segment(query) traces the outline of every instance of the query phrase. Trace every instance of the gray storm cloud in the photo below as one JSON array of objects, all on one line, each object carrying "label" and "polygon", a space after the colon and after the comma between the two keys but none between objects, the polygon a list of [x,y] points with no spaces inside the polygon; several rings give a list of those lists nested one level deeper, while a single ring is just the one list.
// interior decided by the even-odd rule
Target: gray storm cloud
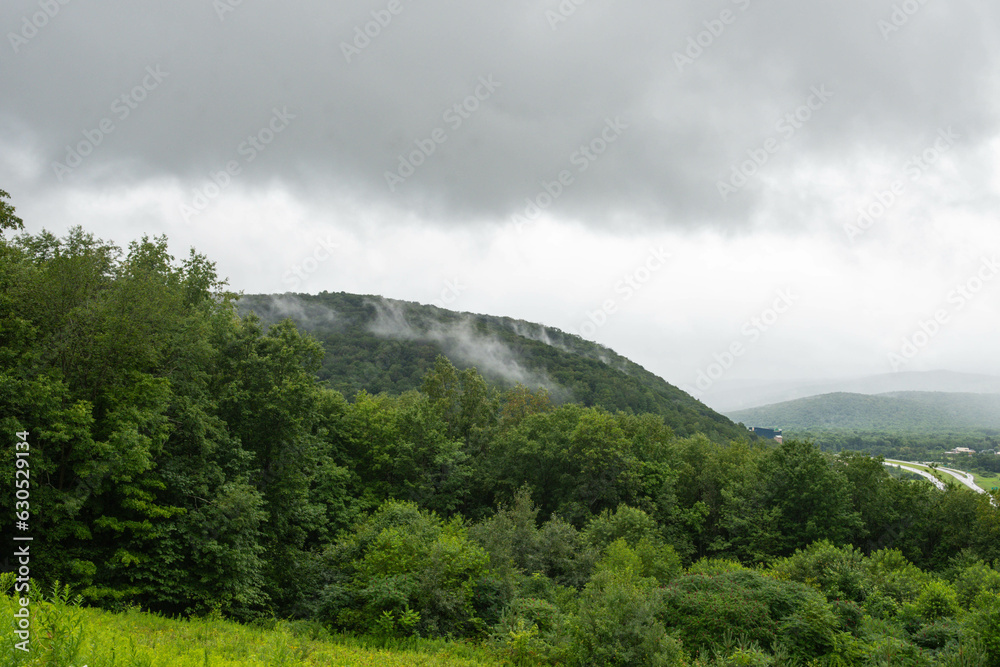
[{"label": "gray storm cloud", "polygon": [[[165,178],[183,185],[191,201],[237,182],[246,189],[277,182],[305,196],[338,193],[444,222],[503,221],[548,210],[599,226],[618,216],[656,225],[742,224],[767,202],[767,178],[779,179],[807,165],[835,165],[846,170],[869,155],[906,157],[906,152],[950,124],[970,143],[996,132],[997,7],[968,0],[945,3],[846,0],[835,4],[737,0],[708,3],[527,1],[506,3],[388,0],[355,3],[171,2],[17,2],[0,7],[1,48],[0,143],[29,192]],[[731,197],[721,198],[718,188],[771,140],[777,145]],[[833,96],[801,120],[812,90],[825,85]]]}]

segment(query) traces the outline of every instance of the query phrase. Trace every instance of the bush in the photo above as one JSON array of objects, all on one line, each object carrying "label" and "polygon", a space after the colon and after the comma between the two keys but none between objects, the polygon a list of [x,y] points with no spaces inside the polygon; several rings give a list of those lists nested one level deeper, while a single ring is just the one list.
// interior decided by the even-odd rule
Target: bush
[{"label": "bush", "polygon": [[837,547],[828,541],[823,540],[812,544],[804,550],[797,550],[793,555],[775,562],[771,567],[773,571],[791,580],[818,586],[829,600],[846,599],[858,602],[864,599],[862,567],[862,553],[850,546]]},{"label": "bush", "polygon": [[661,535],[656,521],[642,510],[622,505],[613,513],[607,510],[600,515],[591,520],[583,534],[586,540],[600,552],[607,554],[612,552],[612,545],[625,546],[633,551],[633,555],[638,559],[637,572],[644,577],[652,577],[661,583],[666,583],[675,578],[682,570],[680,558],[673,546],[667,544]]},{"label": "bush", "polygon": [[583,665],[644,665],[667,666],[683,664],[684,656],[679,642],[667,633],[664,625],[656,616],[659,595],[650,580],[639,576],[629,569],[619,570],[606,563],[595,574],[582,593],[577,617],[573,621],[572,628],[574,664]]},{"label": "bush", "polygon": [[773,657],[759,648],[745,649],[739,648],[727,656],[716,661],[717,667],[771,667],[774,663]]},{"label": "bush", "polygon": [[1000,595],[989,593],[981,593],[974,603],[967,622],[970,636],[980,643],[983,651],[988,657],[991,665],[1000,665]]},{"label": "bush", "polygon": [[906,559],[898,549],[884,549],[873,553],[863,561],[864,584],[867,591],[877,590],[901,604],[916,599],[923,587],[930,577]]},{"label": "bush", "polygon": [[573,525],[557,516],[553,517],[543,525],[538,534],[541,572],[561,585],[581,589],[590,578],[597,558],[597,552],[588,545],[584,537]]},{"label": "bush", "polygon": [[982,592],[1000,593],[1000,572],[981,561],[967,565],[960,569],[953,582],[954,587],[958,597],[959,604],[965,609],[969,609],[978,596]]},{"label": "bush", "polygon": [[590,543],[601,551],[616,540],[623,539],[631,546],[635,546],[642,538],[653,542],[662,541],[656,520],[642,510],[625,505],[620,505],[613,513],[605,509],[600,515],[593,518],[586,527],[584,534]]},{"label": "bush", "polygon": [[848,600],[835,600],[830,603],[830,607],[837,619],[839,629],[846,632],[856,635],[860,632],[861,623],[864,616],[864,610],[855,602]]},{"label": "bush", "polygon": [[824,600],[817,596],[807,598],[799,608],[783,620],[780,630],[783,644],[793,656],[802,659],[814,658],[826,655],[833,649],[837,623],[837,618]]},{"label": "bush", "polygon": [[955,616],[960,612],[956,591],[946,582],[939,580],[931,580],[924,585],[915,603],[916,611],[923,620],[931,622]]},{"label": "bush", "polygon": [[941,649],[950,643],[959,641],[961,634],[961,626],[952,619],[943,619],[925,625],[912,635],[913,642],[919,646],[927,649],[936,650]]},{"label": "bush", "polygon": [[644,538],[635,547],[635,552],[641,563],[641,576],[655,578],[661,584],[665,584],[676,578],[682,570],[681,559],[672,545],[654,543]]},{"label": "bush", "polygon": [[582,588],[590,577],[595,559],[595,552],[576,528],[558,517],[553,517],[538,529],[536,522],[538,510],[532,503],[529,491],[525,487],[517,493],[511,506],[500,508],[495,515],[473,526],[468,534],[488,552],[491,567],[500,577],[512,582],[516,579],[515,573],[525,575],[542,574],[566,585]]},{"label": "bush", "polygon": [[878,589],[869,592],[863,605],[863,610],[873,618],[882,620],[889,619],[893,619],[900,613],[901,605],[892,597]]},{"label": "bush", "polygon": [[434,514],[421,510],[414,503],[387,501],[369,518],[360,523],[334,546],[330,555],[331,565],[346,574],[325,588],[321,596],[327,601],[326,608],[335,615],[331,620],[341,627],[366,632],[376,628],[385,635],[408,635],[419,633],[431,636],[455,635],[462,636],[481,630],[485,624],[475,613],[474,596],[475,590],[495,596],[486,578],[488,557],[483,549],[470,541],[459,518],[444,522]]},{"label": "bush", "polygon": [[889,636],[883,636],[876,639],[869,647],[870,653],[866,664],[875,667],[930,667],[933,663],[932,656],[916,645],[900,638]]},{"label": "bush", "polygon": [[630,571],[640,577],[651,579],[660,584],[664,584],[675,578],[681,570],[680,558],[672,546],[663,544],[653,544],[646,538],[642,538],[633,550],[624,539],[619,539],[609,545],[605,551],[604,557],[597,563],[596,572],[608,569],[619,571]]},{"label": "bush", "polygon": [[781,621],[801,609],[808,599],[825,605],[825,600],[818,592],[803,584],[776,580],[751,570],[742,570],[711,576],[695,574],[685,574],[664,588],[661,616],[667,626],[677,628],[685,648],[695,654],[703,650],[711,651],[718,648],[720,638],[728,631],[763,646],[771,646],[777,638]]},{"label": "bush", "polygon": [[687,570],[687,574],[711,576],[732,572],[747,570],[747,568],[738,561],[729,559],[704,557],[692,564]]},{"label": "bush", "polygon": [[558,662],[567,660],[570,641],[565,616],[557,606],[548,601],[537,598],[518,598],[511,603],[492,632],[492,641],[498,650],[515,665],[531,665],[548,662]]}]

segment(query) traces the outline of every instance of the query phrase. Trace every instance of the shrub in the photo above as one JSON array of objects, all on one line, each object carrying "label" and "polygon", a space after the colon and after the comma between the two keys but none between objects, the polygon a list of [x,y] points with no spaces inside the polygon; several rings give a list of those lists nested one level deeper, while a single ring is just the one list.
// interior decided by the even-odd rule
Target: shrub
[{"label": "shrub", "polygon": [[511,603],[492,632],[492,640],[497,649],[515,665],[531,665],[548,662],[566,661],[570,642],[564,614],[553,603],[537,598],[518,598]]},{"label": "shrub", "polygon": [[1000,593],[1000,572],[981,561],[966,565],[960,569],[953,582],[954,587],[958,597],[959,604],[965,609],[969,609],[978,596],[982,592]]},{"label": "shrub", "polygon": [[703,650],[711,651],[719,647],[719,639],[728,631],[764,646],[770,646],[777,639],[780,621],[802,608],[809,598],[825,605],[824,597],[803,583],[780,581],[751,570],[742,570],[711,576],[686,573],[663,589],[663,599],[660,616],[668,626],[677,628],[686,649],[695,654]]},{"label": "shrub", "polygon": [[683,664],[684,656],[679,642],[667,633],[664,624],[656,617],[658,597],[657,590],[650,585],[650,581],[627,569],[623,571],[607,566],[599,568],[582,593],[578,613],[572,624],[573,650],[574,663],[581,665],[643,665],[670,666]]},{"label": "shrub", "polygon": [[488,556],[482,548],[470,541],[459,518],[444,522],[434,514],[421,510],[414,503],[387,501],[370,517],[360,523],[333,547],[330,557],[334,569],[340,569],[344,574],[325,588],[321,595],[336,624],[346,628],[367,631],[376,628],[387,635],[407,635],[418,633],[434,636],[449,635],[466,635],[483,628],[483,621],[475,614],[474,591],[488,592],[487,568]]},{"label": "shrub", "polygon": [[652,541],[662,541],[656,520],[642,510],[625,505],[620,505],[613,513],[608,510],[604,511],[589,522],[584,533],[589,542],[599,549],[603,549],[617,540],[623,539],[631,546],[635,546],[640,540],[645,539]]},{"label": "shrub", "polygon": [[981,644],[983,652],[988,656],[991,665],[1000,665],[1000,595],[986,592],[979,595],[974,603],[967,622],[970,635]]},{"label": "shrub", "polygon": [[859,633],[862,620],[864,616],[864,610],[855,602],[848,600],[835,600],[830,603],[830,607],[837,619],[839,629],[855,635]]},{"label": "shrub", "polygon": [[716,664],[719,667],[771,667],[774,663],[773,657],[758,647],[746,649],[742,648],[737,648],[734,652],[723,658],[717,659]]},{"label": "shrub", "polygon": [[826,596],[828,600],[845,599],[860,601],[864,599],[862,567],[862,553],[850,546],[837,547],[828,541],[824,540],[812,544],[805,549],[798,550],[791,556],[777,561],[771,566],[772,570],[790,580],[816,585]]},{"label": "shrub", "polygon": [[659,583],[664,584],[675,578],[681,570],[680,559],[673,547],[669,545],[652,543],[646,538],[642,538],[633,550],[624,539],[618,539],[606,548],[604,556],[597,564],[596,571],[610,569],[623,572],[628,571],[640,577],[654,580]]},{"label": "shrub", "polygon": [[910,642],[893,636],[883,636],[877,638],[869,647],[870,652],[866,664],[875,667],[930,667],[933,663],[932,655]]},{"label": "shrub", "polygon": [[687,569],[687,573],[694,575],[696,574],[708,576],[712,576],[731,572],[747,570],[739,561],[721,558],[713,558],[705,557],[695,562]]},{"label": "shrub", "polygon": [[543,525],[538,534],[541,571],[560,585],[581,589],[590,578],[597,558],[597,552],[588,545],[583,535],[570,523],[557,516],[553,517]]},{"label": "shrub", "polygon": [[958,614],[960,610],[955,590],[946,582],[939,580],[931,580],[924,585],[915,603],[916,611],[924,621],[936,621],[940,619],[952,617]]},{"label": "shrub", "polygon": [[884,593],[879,588],[869,592],[863,605],[863,609],[872,617],[876,619],[893,619],[900,613],[901,606],[894,598]]},{"label": "shrub", "polygon": [[489,553],[491,568],[502,578],[512,583],[521,574],[528,575],[541,574],[554,579],[561,584],[582,588],[590,577],[595,560],[595,551],[576,528],[558,517],[553,517],[539,528],[536,524],[538,509],[532,504],[529,489],[523,488],[516,494],[512,506],[500,508],[495,515],[471,527],[468,534]]},{"label": "shrub", "polygon": [[930,577],[906,559],[898,549],[884,549],[873,553],[864,560],[862,566],[865,588],[870,591],[876,589],[900,603],[915,600]]},{"label": "shrub", "polygon": [[832,610],[820,596],[806,598],[800,607],[784,619],[780,628],[783,645],[787,647],[792,655],[801,659],[820,657],[829,653],[834,647],[837,619]]},{"label": "shrub", "polygon": [[941,649],[951,642],[957,642],[961,636],[961,626],[952,619],[942,619],[925,625],[913,634],[913,642],[923,648],[935,650]]}]

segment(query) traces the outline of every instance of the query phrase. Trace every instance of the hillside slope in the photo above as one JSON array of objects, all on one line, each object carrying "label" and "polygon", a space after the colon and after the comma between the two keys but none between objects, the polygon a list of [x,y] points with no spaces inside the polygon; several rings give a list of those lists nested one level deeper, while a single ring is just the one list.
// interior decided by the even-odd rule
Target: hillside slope
[{"label": "hillside slope", "polygon": [[831,393],[727,413],[730,418],[755,426],[773,426],[793,431],[848,430],[854,431],[910,433],[973,429],[1000,429],[1000,394],[943,393],[939,392],[896,392],[876,395],[844,393]]},{"label": "hillside slope", "polygon": [[934,371],[907,371],[871,376],[844,379],[806,380],[754,380],[726,379],[715,384],[703,397],[706,402],[725,414],[823,394],[844,393],[876,395],[897,392],[930,392],[1000,394],[1000,377],[987,375],[938,370]]},{"label": "hillside slope", "polygon": [[504,387],[519,383],[534,389],[545,386],[557,402],[572,401],[609,410],[661,414],[679,436],[701,432],[718,441],[745,437],[747,431],[671,384],[609,349],[557,329],[510,318],[454,312],[431,306],[373,296],[323,292],[318,295],[246,295],[239,302],[240,313],[254,312],[269,324],[288,317],[323,343],[326,353],[320,376],[334,388],[351,397],[359,391],[398,393],[417,388],[438,355],[445,355],[459,368],[474,366],[489,380]]}]

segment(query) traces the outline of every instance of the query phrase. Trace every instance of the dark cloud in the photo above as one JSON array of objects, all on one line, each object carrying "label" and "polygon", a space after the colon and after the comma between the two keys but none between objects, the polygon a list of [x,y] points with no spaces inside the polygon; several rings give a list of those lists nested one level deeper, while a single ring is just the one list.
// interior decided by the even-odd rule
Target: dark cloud
[{"label": "dark cloud", "polygon": [[[448,221],[507,220],[566,171],[571,175],[550,210],[598,225],[618,214],[661,225],[744,224],[766,201],[766,180],[755,178],[724,202],[716,183],[772,137],[781,145],[761,171],[773,177],[831,163],[850,172],[851,162],[872,155],[900,156],[944,125],[960,127],[967,143],[990,136],[996,129],[997,9],[980,2],[924,3],[851,0],[825,4],[748,0],[707,3],[619,2],[588,0],[564,17],[556,0],[497,3],[471,0],[275,4],[249,0],[239,3],[180,0],[168,4],[149,2],[66,3],[29,40],[7,37],[0,63],[4,92],[0,106],[3,145],[26,144],[47,168],[35,177],[34,187],[119,183],[126,179],[176,178],[191,190],[235,160],[242,185],[279,181],[306,197],[340,193]],[[780,118],[801,108],[815,86],[826,86],[834,95],[790,138],[775,129]],[[113,127],[80,166],[59,182],[51,163],[67,161],[66,147],[97,136],[103,121]],[[18,36],[44,3],[12,1],[0,8],[0,27]],[[601,136],[609,121],[627,127],[593,162],[579,151],[589,143],[603,151]],[[435,149],[411,175],[399,162],[422,147]],[[289,122],[269,143],[268,129],[277,109]],[[386,171],[406,176],[390,191]],[[920,8],[911,16],[892,13],[902,6]]]}]

